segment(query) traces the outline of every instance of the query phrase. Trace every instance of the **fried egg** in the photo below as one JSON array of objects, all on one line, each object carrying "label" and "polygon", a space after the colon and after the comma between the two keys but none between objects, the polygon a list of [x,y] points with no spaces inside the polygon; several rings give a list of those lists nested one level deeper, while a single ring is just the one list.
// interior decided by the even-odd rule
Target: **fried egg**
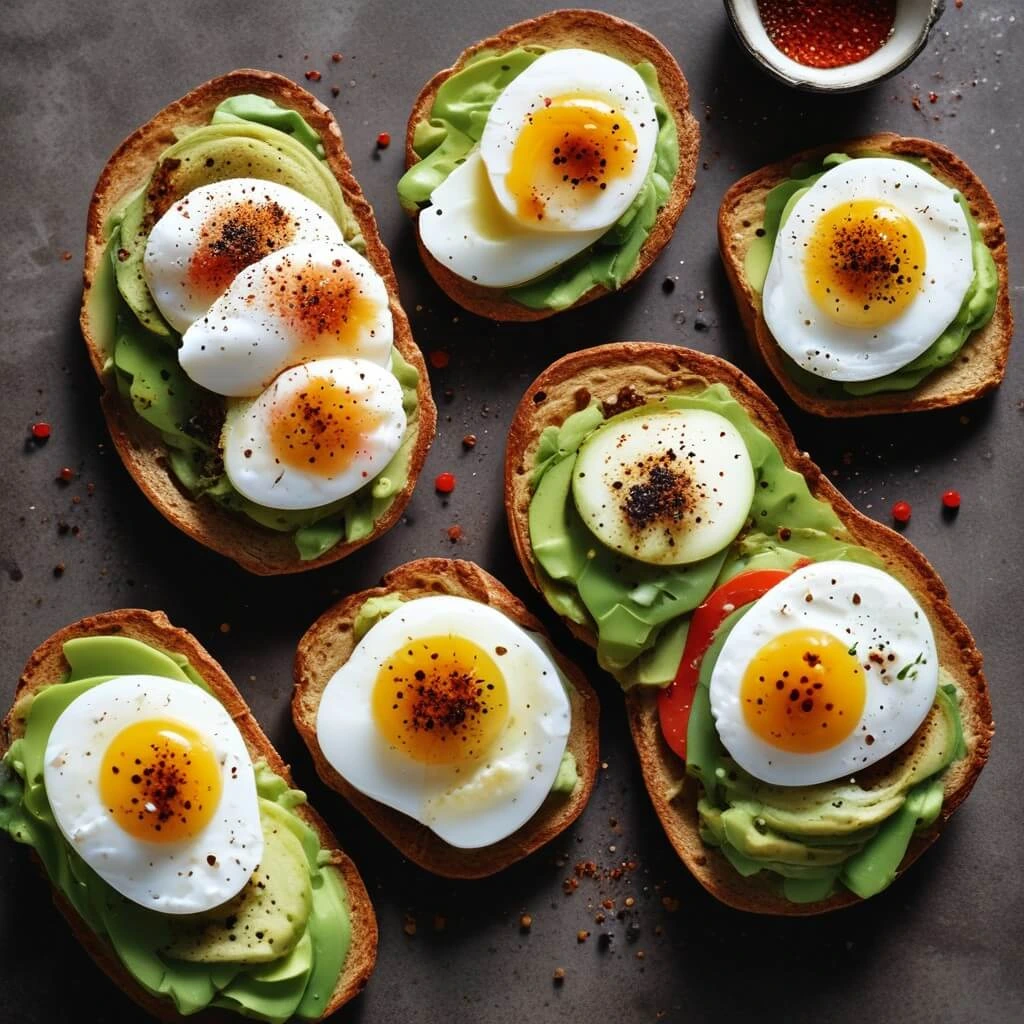
[{"label": "fried egg", "polygon": [[619,219],[640,192],[654,158],[658,126],[653,100],[639,73],[620,60],[585,49],[563,49],[543,54],[504,88],[488,114],[479,145],[431,195],[432,205],[420,214],[419,227],[422,244],[440,263],[461,277],[488,287],[509,287],[536,278],[591,245]]},{"label": "fried egg", "polygon": [[263,839],[254,772],[244,741],[225,706],[194,684],[150,675],[125,675],[98,684],[74,699],[57,719],[47,740],[44,757],[44,789],[58,827],[73,849],[102,879],[131,901],[161,913],[190,914],[209,910],[234,897],[245,885],[263,857]]},{"label": "fried egg", "polygon": [[572,474],[573,501],[588,529],[607,546],[631,558],[652,564],[675,565],[697,561],[717,553],[734,539],[748,518],[754,494],[754,476],[750,455],[737,429],[723,415],[696,407],[617,418],[598,429],[581,446]]},{"label": "fried egg", "polygon": [[382,471],[400,447],[407,424],[401,386],[389,370],[367,360],[338,357],[312,360],[283,372],[255,400],[229,403],[221,443],[225,473],[236,490],[251,501],[272,509],[312,509],[348,496]]},{"label": "fried egg", "polygon": [[364,794],[417,820],[454,847],[486,847],[512,834],[537,812],[553,785],[567,743],[571,722],[570,702],[560,673],[544,643],[495,609],[462,597],[435,595],[408,601],[367,630],[344,666],[328,681],[317,715],[317,737],[326,760],[351,785]]},{"label": "fried egg", "polygon": [[951,189],[913,163],[887,158],[854,158],[829,170],[796,202],[778,234],[763,291],[763,308],[766,324],[783,351],[801,368],[831,381],[872,380],[905,366],[929,347],[955,318],[973,279],[972,241],[966,215]]},{"label": "fried egg", "polygon": [[218,394],[234,397],[257,396],[281,370],[321,357],[346,356],[366,359],[383,366],[389,361],[394,334],[387,287],[370,263],[352,248],[340,242],[302,242],[281,248],[241,271],[221,297],[185,332],[178,355],[181,366],[194,382]]},{"label": "fried egg", "polygon": [[143,259],[143,276],[156,305],[171,326],[182,333],[207,312],[216,299],[224,293],[242,270],[274,251],[297,242],[344,243],[341,229],[329,213],[294,189],[263,179],[231,178],[195,189],[171,206],[155,224],[148,237]]},{"label": "fried egg", "polygon": [[880,569],[845,561],[826,561],[796,571],[762,596],[730,631],[712,671],[710,683],[711,710],[722,743],[739,766],[761,781],[786,786],[810,785],[853,775],[895,751],[915,733],[934,703],[938,682],[938,659],[931,625],[917,601],[901,583]]}]

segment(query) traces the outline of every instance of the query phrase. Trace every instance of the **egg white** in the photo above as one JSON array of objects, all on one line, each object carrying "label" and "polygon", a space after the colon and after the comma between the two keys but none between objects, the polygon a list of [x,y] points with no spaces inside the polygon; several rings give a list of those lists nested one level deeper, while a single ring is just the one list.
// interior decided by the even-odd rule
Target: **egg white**
[{"label": "egg white", "polygon": [[[258,395],[280,371],[313,358],[345,356],[369,360],[383,366],[389,361],[393,339],[393,325],[387,289],[383,280],[366,258],[342,242],[299,242],[276,251],[240,272],[226,292],[185,332],[178,355],[181,366],[192,380],[213,392],[232,398]],[[311,302],[320,292],[329,297],[331,284],[340,276],[344,282],[354,282],[356,298],[372,307],[372,317],[364,322],[347,322],[318,336],[310,349],[288,319],[287,311],[300,302]],[[284,288],[288,288],[288,306],[281,310],[270,300]],[[294,281],[295,274],[302,278],[302,285]]]},{"label": "egg white", "polygon": [[[767,326],[783,351],[800,367],[827,380],[854,382],[874,379],[900,369],[926,350],[955,318],[973,279],[972,241],[965,213],[956,201],[954,191],[917,166],[904,160],[864,157],[844,162],[825,173],[794,205],[784,225],[780,228],[763,290],[763,312]],[[865,199],[881,200],[899,209],[920,231],[926,250],[926,270],[920,290],[900,316],[877,328],[858,328],[837,323],[824,313],[806,288],[805,261],[816,224],[823,214],[846,202]]]},{"label": "egg white", "polygon": [[[370,628],[324,690],[317,716],[317,738],[326,760],[351,785],[364,794],[421,822],[452,846],[469,849],[491,845],[516,831],[536,813],[553,786],[572,724],[570,702],[554,659],[540,640],[491,607],[463,598],[438,594],[408,601]],[[478,760],[447,765],[419,763],[388,743],[379,732],[372,713],[372,693],[380,667],[402,646],[418,637],[445,635],[466,638],[490,653],[500,646],[506,653],[493,658],[504,676],[509,700],[509,716],[505,730]]]},{"label": "egg white", "polygon": [[[58,718],[47,740],[44,757],[44,789],[59,829],[77,854],[109,885],[131,901],[165,914],[190,914],[209,910],[231,899],[243,888],[262,858],[263,842],[254,772],[242,735],[222,704],[194,684],[151,675],[125,675],[97,684],[72,701]],[[179,721],[204,737],[220,767],[222,793],[213,818],[199,834],[190,839],[168,844],[149,843],[132,837],[119,826],[102,801],[99,775],[105,752],[117,735],[128,726],[146,717]]]},{"label": "egg white", "polygon": [[[901,583],[880,569],[845,561],[825,561],[802,568],[773,587],[735,624],[720,652],[710,680],[711,709],[720,739],[734,761],[760,781],[785,786],[809,785],[853,775],[898,749],[919,727],[934,703],[938,682],[938,660],[932,628],[923,609]],[[749,661],[771,639],[797,629],[822,630],[856,651],[866,682],[866,704],[857,728],[833,748],[815,753],[786,752],[767,743],[746,728],[740,687]],[[872,651],[882,656],[879,664],[869,659]]]},{"label": "egg white", "polygon": [[176,331],[183,333],[210,308],[211,302],[207,296],[196,294],[188,279],[189,263],[204,242],[204,224],[218,212],[244,202],[251,202],[258,206],[273,203],[281,207],[291,219],[294,232],[292,242],[345,244],[341,230],[329,213],[297,191],[275,182],[250,178],[231,178],[194,189],[168,209],[152,228],[147,240],[143,261],[143,275],[152,297],[160,312]]}]

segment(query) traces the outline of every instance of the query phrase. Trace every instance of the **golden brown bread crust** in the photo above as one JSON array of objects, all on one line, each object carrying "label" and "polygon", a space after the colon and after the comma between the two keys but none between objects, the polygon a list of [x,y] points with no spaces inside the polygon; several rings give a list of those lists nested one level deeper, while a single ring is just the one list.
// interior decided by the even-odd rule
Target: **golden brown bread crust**
[{"label": "golden brown bread crust", "polygon": [[[671,237],[676,224],[694,189],[700,134],[699,124],[689,111],[689,86],[675,58],[655,37],[634,24],[598,11],[582,9],[557,10],[516,24],[464,50],[452,67],[440,71],[426,84],[413,105],[406,133],[406,169],[420,161],[413,149],[414,128],[422,120],[428,119],[439,87],[475,55],[486,50],[506,51],[527,44],[561,48],[579,45],[633,63],[646,60],[655,66],[661,91],[676,123],[681,160],[667,201],[639,253],[637,266],[623,288],[637,279],[652,264]],[[482,287],[457,276],[432,257],[421,241],[417,222],[416,241],[425,266],[438,285],[461,307],[485,317],[502,321],[531,321],[553,316],[555,310],[533,310],[504,297],[502,290]],[[597,285],[580,298],[571,309],[609,293],[605,287]]]},{"label": "golden brown bread crust", "polygon": [[404,856],[431,872],[450,878],[479,878],[494,874],[546,844],[574,821],[585,808],[595,781],[598,761],[598,697],[579,668],[552,648],[558,667],[571,681],[572,722],[567,747],[575,756],[580,782],[568,798],[551,797],[524,826],[507,838],[481,849],[467,850],[451,847],[425,826],[355,790],[325,759],[316,735],[316,716],[323,690],[336,671],[348,660],[355,646],[351,629],[359,608],[368,598],[397,593],[410,599],[438,593],[468,598],[491,606],[522,627],[548,638],[540,622],[496,579],[472,562],[441,558],[424,558],[401,565],[384,576],[381,586],[352,595],[332,607],[314,623],[299,642],[295,663],[295,687],[292,705],[294,722],[310,751],[321,779],[351,802]]},{"label": "golden brown bread crust", "polygon": [[[529,540],[530,475],[540,434],[546,426],[559,424],[593,398],[613,402],[624,388],[640,401],[653,400],[667,392],[723,382],[753,421],[777,446],[788,466],[804,475],[813,496],[829,502],[856,542],[877,553],[888,571],[910,589],[926,611],[934,631],[941,664],[960,687],[967,755],[948,770],[942,816],[928,833],[914,839],[901,866],[901,873],[933,842],[952,813],[967,796],[986,761],[994,726],[981,656],[969,630],[950,605],[944,584],[922,553],[898,533],[860,513],[842,496],[805,452],[801,452],[778,409],[747,375],[718,357],[671,345],[637,342],[600,346],[567,355],[547,368],[527,390],[512,420],[505,463],[505,499],[513,545],[530,582],[539,590],[538,569]],[[675,796],[685,778],[682,761],[666,746],[659,727],[654,689],[638,686],[625,694],[628,717],[649,794],[672,845],[699,882],[715,896],[736,908],[779,915],[812,915],[859,901],[848,891],[816,904],[793,904],[778,895],[766,871],[744,880],[721,854],[701,841],[696,816],[697,784],[688,778],[680,796]],[[565,620],[570,630],[581,640],[595,647],[593,631]]]},{"label": "golden brown bread crust", "polygon": [[[1013,332],[1013,319],[1009,298],[1007,252],[1004,226],[992,196],[971,169],[949,149],[929,140],[882,133],[807,150],[746,176],[731,187],[723,198],[718,217],[719,246],[724,264],[750,341],[792,400],[806,411],[830,417],[849,417],[939,408],[957,405],[983,395],[1002,383]],[[793,165],[841,151],[849,154],[886,153],[927,159],[935,176],[964,195],[995,261],[999,276],[999,291],[994,315],[986,326],[972,335],[952,363],[928,375],[919,386],[908,391],[845,399],[829,398],[805,392],[786,371],[781,350],[765,324],[760,294],[751,288],[744,271],[744,259],[757,230],[763,225],[766,193],[789,177]]]},{"label": "golden brown bread crust", "polygon": [[[413,491],[435,431],[436,415],[427,371],[399,299],[397,280],[371,208],[353,175],[339,127],[329,109],[291,80],[269,72],[240,69],[207,82],[168,106],[123,141],[102,171],[88,213],[81,326],[93,366],[104,389],[101,404],[115,445],[125,465],[151,503],[168,520],[197,541],[229,557],[253,573],[265,575],[298,572],[333,563],[384,533],[398,521]],[[299,112],[321,137],[327,161],[366,241],[366,256],[383,279],[388,290],[394,326],[394,342],[403,358],[418,370],[419,421],[406,486],[375,525],[373,532],[360,540],[336,545],[317,560],[301,562],[291,535],[267,529],[206,499],[194,500],[181,490],[166,463],[166,449],[157,432],[145,423],[119,394],[106,354],[97,340],[98,329],[90,303],[90,292],[108,244],[103,229],[109,215],[125,197],[148,181],[163,150],[175,141],[174,129],[207,124],[216,106],[228,97],[253,92]]]},{"label": "golden brown bread crust", "polygon": [[[221,666],[188,631],[172,626],[163,613],[136,609],[123,609],[85,618],[55,633],[32,653],[19,679],[13,705],[0,726],[0,756],[5,755],[12,742],[24,733],[24,720],[16,716],[19,700],[63,678],[70,668],[63,654],[63,643],[76,637],[118,635],[136,639],[168,653],[184,655],[232,716],[253,759],[263,758],[274,772],[294,787],[290,771],[261,729],[241,695]],[[331,852],[330,866],[341,876],[348,894],[352,939],[345,966],[323,1015],[328,1016],[363,990],[375,964],[377,947],[377,923],[367,890],[354,864],[338,847],[337,840],[324,821],[308,803],[296,806],[293,811],[318,833],[322,848]],[[116,985],[155,1018],[174,1023],[183,1020],[169,1000],[159,998],[142,989],[102,939],[94,933],[56,887],[52,897],[80,943]],[[202,1024],[226,1024],[241,1019],[229,1011],[209,1010],[189,1018]]]}]

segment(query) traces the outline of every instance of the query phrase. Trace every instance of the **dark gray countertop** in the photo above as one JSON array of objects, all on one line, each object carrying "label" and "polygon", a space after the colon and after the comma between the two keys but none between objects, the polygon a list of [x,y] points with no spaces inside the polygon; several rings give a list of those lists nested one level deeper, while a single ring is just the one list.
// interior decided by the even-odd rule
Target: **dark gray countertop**
[{"label": "dark gray countertop", "polygon": [[[1024,236],[1024,202],[1020,188],[1022,70],[1009,56],[1024,45],[1017,4],[951,2],[928,47],[906,73],[863,94],[832,98],[791,93],[755,71],[732,39],[721,4],[697,0],[610,5],[660,35],[686,72],[704,135],[697,191],[659,263],[630,292],[530,327],[495,326],[453,307],[423,272],[393,190],[402,167],[401,145],[375,153],[378,131],[401,137],[411,102],[424,82],[466,45],[538,10],[528,3],[171,3],[117,0],[39,4],[13,0],[0,23],[0,192],[5,227],[0,359],[6,476],[0,489],[0,704],[6,705],[27,654],[54,630],[88,613],[129,605],[160,609],[207,644],[244,691],[253,709],[362,870],[377,908],[381,934],[378,968],[365,994],[340,1015],[344,1020],[452,1022],[721,1020],[850,1021],[1006,1021],[1019,1018],[1023,1001],[1024,902],[1020,765],[1024,755],[1020,657],[1024,363],[1018,350],[999,393],[962,409],[897,418],[827,423],[798,413],[756,364],[747,348],[716,250],[715,215],[720,196],[736,177],[805,146],[882,129],[929,136],[956,149],[982,176],[1000,204],[1012,243]],[[717,905],[676,860],[647,801],[615,687],[530,592],[509,548],[500,488],[504,437],[514,406],[531,379],[554,358],[576,347],[622,339],[656,339],[712,351],[738,362],[777,398],[798,439],[858,507],[886,522],[892,501],[908,499],[916,509],[907,534],[938,568],[985,656],[998,730],[989,767],[941,841],[891,891],[858,907],[816,920],[760,920]],[[450,352],[450,366],[432,372],[440,431],[404,524],[341,564],[292,578],[256,579],[177,532],[145,501],[111,450],[77,324],[85,211],[97,174],[117,142],[161,107],[209,77],[238,66],[265,67],[299,79],[311,68],[324,74],[311,89],[333,108],[394,262],[418,343]],[[603,772],[579,824],[547,848],[490,881],[460,884],[436,879],[403,861],[344,801],[319,785],[287,715],[292,653],[298,637],[328,604],[411,557],[440,554],[474,558],[525,598],[596,681],[603,699]],[[10,1022],[138,1020],[138,1012],[77,949],[23,850],[0,842],[0,1017]],[[601,899],[636,897],[628,920],[614,921],[611,949],[599,949],[593,912]],[[637,864],[621,878],[584,879],[568,897],[561,886],[581,859],[611,870],[625,858]],[[952,522],[941,516],[940,494],[952,486],[962,491],[963,509]],[[446,468],[459,476],[454,495],[441,501],[429,482]],[[27,445],[28,427],[40,417],[54,424],[46,446]],[[64,464],[79,474],[69,487],[54,482]],[[459,444],[470,431],[481,441],[469,454]],[[519,933],[520,913],[533,914],[531,934]],[[446,537],[455,522],[465,531],[458,545]],[[671,295],[661,290],[666,274],[679,279]],[[551,983],[558,966],[567,972],[561,989]]]}]

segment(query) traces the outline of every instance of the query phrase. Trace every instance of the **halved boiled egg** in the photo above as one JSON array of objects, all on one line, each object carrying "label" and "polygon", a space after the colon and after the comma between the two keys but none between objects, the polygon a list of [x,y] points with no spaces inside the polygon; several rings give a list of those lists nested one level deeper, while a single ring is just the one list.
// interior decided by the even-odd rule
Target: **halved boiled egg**
[{"label": "halved boiled egg", "polygon": [[277,250],[241,271],[221,297],[185,332],[178,355],[181,366],[193,381],[218,394],[234,397],[255,396],[282,370],[321,357],[344,356],[356,357],[387,365],[394,337],[387,287],[372,265],[351,247],[339,242],[300,242]]},{"label": "halved boiled egg", "polygon": [[263,179],[231,178],[192,190],[169,208],[150,230],[143,259],[143,275],[154,301],[165,319],[179,332],[185,332],[229,287],[241,271],[272,252],[297,242],[345,243],[339,226],[326,211],[294,189]]},{"label": "halved boiled egg", "polygon": [[195,685],[158,676],[128,674],[97,684],[73,700],[54,723],[44,751],[44,780],[46,795],[58,827],[76,853],[115,890],[140,905],[166,914],[191,914],[208,910],[229,900],[245,886],[263,855],[263,837],[253,768],[243,738],[224,705]]},{"label": "halved boiled egg", "polygon": [[736,537],[749,515],[754,489],[754,475],[750,455],[738,431],[725,417],[705,409],[680,409],[641,415],[617,417],[598,429],[581,445],[572,474],[573,497],[577,510],[592,533],[609,547],[639,561],[667,565],[690,563],[716,554]]},{"label": "halved boiled egg", "polygon": [[571,726],[571,707],[560,672],[543,643],[494,608],[461,597],[438,595],[409,600],[371,627],[325,688],[317,715],[317,737],[326,760],[355,789],[421,822],[454,847],[475,848],[490,845],[512,834],[536,813],[554,784]]},{"label": "halved boiled egg", "polygon": [[857,158],[845,162],[824,173],[794,205],[778,235],[763,292],[764,319],[780,347],[801,367],[818,376],[835,381],[872,380],[905,366],[930,346],[956,317],[973,279],[972,241],[966,215],[951,189],[911,162],[887,158]]},{"label": "halved boiled egg", "polygon": [[281,373],[255,400],[230,403],[222,434],[221,445],[225,471],[234,488],[249,500],[272,509],[312,509],[352,494],[383,470],[401,445],[407,424],[401,386],[389,370],[367,360],[337,357],[313,360]]}]

